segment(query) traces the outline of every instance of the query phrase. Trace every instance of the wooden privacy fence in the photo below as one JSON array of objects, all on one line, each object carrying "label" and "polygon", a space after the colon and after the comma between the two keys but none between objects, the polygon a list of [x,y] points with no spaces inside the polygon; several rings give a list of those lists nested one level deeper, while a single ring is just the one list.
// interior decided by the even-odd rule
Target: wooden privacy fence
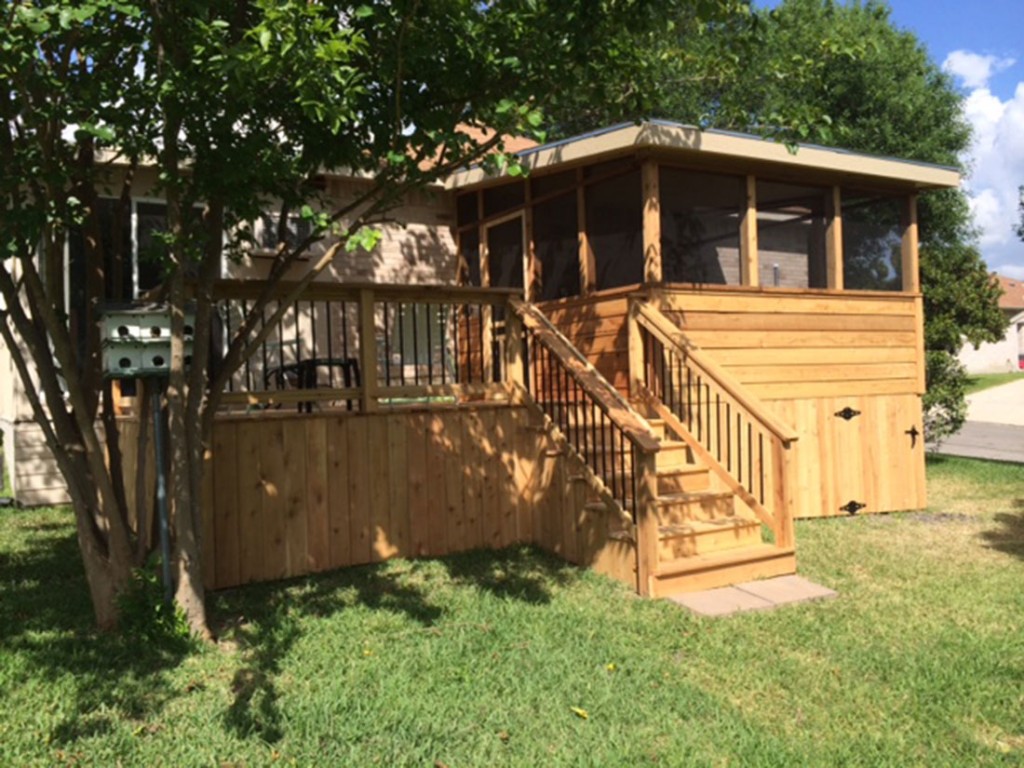
[{"label": "wooden privacy fence", "polygon": [[701,353],[661,311],[643,299],[631,299],[629,311],[630,368],[634,395],[648,399],[651,405],[693,450],[697,456],[707,463],[773,532],[776,544],[781,547],[793,547],[792,497],[796,490],[793,478],[791,447],[798,436],[721,368]]},{"label": "wooden privacy fence", "polygon": [[[206,587],[213,589],[298,576],[395,557],[438,556],[478,548],[530,542],[577,564],[593,567],[636,588],[636,550],[629,529],[622,535],[623,524],[598,505],[587,504],[595,498],[576,467],[526,407],[509,403],[474,403],[449,406],[416,406],[366,413],[338,411],[307,414],[288,410],[221,414],[216,421],[204,475],[203,573]],[[126,456],[133,456],[138,433],[136,417],[121,419],[122,443]],[[129,503],[134,505],[136,485],[128,484]],[[152,460],[150,456],[147,485],[152,490]],[[125,466],[126,478],[138,468]]]}]

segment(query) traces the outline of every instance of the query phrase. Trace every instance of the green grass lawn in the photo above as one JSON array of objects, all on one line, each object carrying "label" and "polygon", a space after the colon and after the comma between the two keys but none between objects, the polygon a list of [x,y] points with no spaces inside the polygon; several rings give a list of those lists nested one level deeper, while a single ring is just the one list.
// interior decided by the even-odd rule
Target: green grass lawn
[{"label": "green grass lawn", "polygon": [[417,766],[908,766],[1021,765],[1024,760],[1024,467],[939,457],[929,464],[930,509],[922,513],[802,522],[797,529],[801,573],[841,592],[836,600],[723,619],[699,619],[664,601],[642,601],[617,585],[527,548],[416,562],[398,561],[275,586],[258,586],[217,595],[212,605],[222,645],[204,649],[94,637],[69,514],[58,510],[0,513],[0,765]]},{"label": "green grass lawn", "polygon": [[1024,379],[1024,373],[1008,372],[1010,373],[981,374],[969,375],[965,389],[965,393],[970,394],[1011,382]]}]

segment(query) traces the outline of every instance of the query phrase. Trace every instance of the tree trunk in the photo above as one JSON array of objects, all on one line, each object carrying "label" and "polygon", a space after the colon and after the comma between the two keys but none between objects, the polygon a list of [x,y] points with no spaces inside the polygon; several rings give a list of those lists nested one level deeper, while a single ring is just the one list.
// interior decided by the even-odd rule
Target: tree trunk
[{"label": "tree trunk", "polygon": [[93,532],[88,529],[87,521],[92,513],[86,510],[76,510],[77,536],[87,582],[97,626],[101,631],[112,631],[118,628],[120,616],[120,597],[130,584],[134,563],[129,559],[120,558],[101,551],[97,546]]}]

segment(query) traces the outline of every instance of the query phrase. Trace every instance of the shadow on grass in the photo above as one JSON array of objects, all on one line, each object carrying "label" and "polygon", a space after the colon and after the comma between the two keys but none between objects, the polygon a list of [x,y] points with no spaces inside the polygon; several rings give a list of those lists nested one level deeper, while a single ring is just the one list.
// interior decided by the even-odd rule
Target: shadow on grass
[{"label": "shadow on grass", "polygon": [[579,570],[565,561],[531,547],[523,546],[494,551],[490,550],[477,550],[450,557],[443,560],[449,575],[455,583],[466,586],[473,586],[502,599],[512,599],[537,605],[550,603],[552,596],[549,585],[564,586],[579,578]]},{"label": "shadow on grass", "polygon": [[143,719],[159,710],[176,692],[171,690],[166,674],[190,652],[188,642],[141,644],[128,638],[97,633],[70,511],[7,511],[4,526],[18,545],[0,552],[0,652],[14,660],[13,686],[26,679],[46,681],[67,706],[67,716],[55,726],[49,738],[58,746],[82,737],[101,734],[114,729],[113,716]]},{"label": "shadow on grass", "polygon": [[1024,499],[1013,499],[1012,504],[1014,512],[995,514],[994,521],[1000,527],[981,533],[982,538],[990,548],[1024,559]]},{"label": "shadow on grass", "polygon": [[571,565],[532,548],[524,547],[496,551],[480,550],[433,560],[408,561],[396,560],[374,565],[355,567],[293,581],[245,587],[221,593],[214,601],[214,626],[218,634],[238,644],[244,662],[232,680],[233,700],[224,717],[225,726],[241,738],[257,738],[272,745],[284,736],[276,680],[282,670],[283,661],[303,634],[303,623],[312,618],[325,618],[346,610],[362,608],[393,613],[424,627],[433,627],[444,618],[448,610],[436,600],[444,585],[435,565],[441,565],[450,583],[460,587],[475,587],[501,598],[542,605],[551,601],[550,584],[565,585],[579,574]]}]

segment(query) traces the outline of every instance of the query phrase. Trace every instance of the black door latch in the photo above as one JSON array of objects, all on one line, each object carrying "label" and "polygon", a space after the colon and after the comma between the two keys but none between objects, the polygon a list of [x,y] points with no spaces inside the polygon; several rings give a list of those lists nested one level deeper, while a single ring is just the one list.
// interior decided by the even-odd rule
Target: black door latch
[{"label": "black door latch", "polygon": [[916,445],[917,438],[920,434],[915,425],[914,425],[909,429],[903,432],[911,437],[911,446],[913,449]]}]

